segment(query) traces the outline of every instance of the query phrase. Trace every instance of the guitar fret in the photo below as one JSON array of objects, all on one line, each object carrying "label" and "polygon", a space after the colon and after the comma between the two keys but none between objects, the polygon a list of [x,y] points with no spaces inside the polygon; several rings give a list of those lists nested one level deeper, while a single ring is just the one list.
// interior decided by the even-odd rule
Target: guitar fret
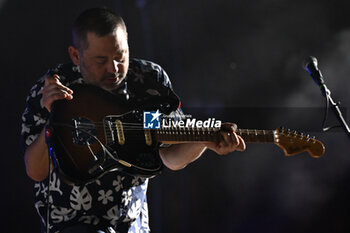
[{"label": "guitar fret", "polygon": [[179,141],[177,142],[190,141],[194,142],[197,141],[215,141],[216,139],[215,134],[217,133],[214,131],[209,129],[191,128],[171,128],[167,129],[157,130],[155,135],[157,140],[164,141]]},{"label": "guitar fret", "polygon": [[264,143],[273,142],[274,142],[274,131],[270,130],[256,130],[242,129],[238,129],[237,132],[246,142]]},{"label": "guitar fret", "polygon": [[[164,129],[156,131],[156,139],[160,141],[186,142],[207,141],[216,141],[218,136],[219,131],[215,131],[215,129],[209,128],[208,129],[202,128],[170,128],[168,129]],[[275,130],[260,130],[252,129],[254,130],[246,129],[239,129],[235,132],[239,135],[247,142],[252,143],[275,143]]]}]

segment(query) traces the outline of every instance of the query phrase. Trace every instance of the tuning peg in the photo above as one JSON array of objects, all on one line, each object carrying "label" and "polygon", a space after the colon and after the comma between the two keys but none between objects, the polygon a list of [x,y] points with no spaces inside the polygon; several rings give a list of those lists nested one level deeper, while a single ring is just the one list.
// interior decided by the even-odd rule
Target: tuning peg
[{"label": "tuning peg", "polygon": [[315,136],[313,136],[309,139],[313,142],[311,143],[316,143],[316,141]]}]

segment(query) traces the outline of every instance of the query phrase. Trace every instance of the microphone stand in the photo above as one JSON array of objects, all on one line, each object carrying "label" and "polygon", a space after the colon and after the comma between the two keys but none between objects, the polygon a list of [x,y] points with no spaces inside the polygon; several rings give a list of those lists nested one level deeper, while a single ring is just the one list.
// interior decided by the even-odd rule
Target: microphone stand
[{"label": "microphone stand", "polygon": [[[326,97],[327,101],[331,103],[332,107],[332,109],[337,118],[348,137],[350,138],[350,129],[345,120],[339,107],[341,105],[338,103],[334,102],[334,101],[331,96],[331,92],[324,83],[320,86],[320,87],[322,94]],[[328,129],[324,130],[327,131]]]},{"label": "microphone stand", "polygon": [[325,128],[324,125],[327,118],[329,102],[331,103],[333,111],[344,130],[349,138],[350,138],[350,129],[345,120],[339,107],[340,104],[334,102],[331,96],[331,92],[327,87],[325,84],[321,71],[317,68],[318,63],[316,58],[312,56],[309,56],[308,58],[304,60],[303,64],[303,68],[307,71],[308,71],[311,77],[314,81],[320,88],[322,93],[326,98],[327,102],[327,106],[326,113],[323,124],[323,131],[327,131],[333,127],[329,127]]}]

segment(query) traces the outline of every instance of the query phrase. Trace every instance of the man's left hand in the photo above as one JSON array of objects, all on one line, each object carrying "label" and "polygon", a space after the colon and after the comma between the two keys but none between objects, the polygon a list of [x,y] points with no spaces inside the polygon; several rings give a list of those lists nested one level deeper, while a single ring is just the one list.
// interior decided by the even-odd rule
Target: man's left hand
[{"label": "man's left hand", "polygon": [[223,124],[222,124],[220,132],[221,136],[219,141],[215,142],[211,142],[205,143],[205,146],[207,146],[207,148],[212,150],[218,154],[221,155],[227,154],[236,150],[241,151],[245,151],[246,147],[244,140],[238,135],[235,132],[237,128],[236,124],[232,123],[225,123]]}]

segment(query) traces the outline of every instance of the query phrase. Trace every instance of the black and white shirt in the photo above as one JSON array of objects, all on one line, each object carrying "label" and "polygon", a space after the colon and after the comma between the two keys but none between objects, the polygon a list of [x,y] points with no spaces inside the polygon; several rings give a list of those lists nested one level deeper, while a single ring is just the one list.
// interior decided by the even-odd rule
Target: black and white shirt
[{"label": "black and white shirt", "polygon": [[[146,192],[149,179],[126,175],[116,171],[108,173],[95,181],[86,185],[80,186],[76,186],[69,185],[62,181],[54,169],[50,185],[51,202],[50,221],[50,232],[58,232],[67,226],[72,225],[78,222],[89,224],[101,230],[111,227],[118,232],[149,232],[148,217],[148,210],[146,196]],[[123,95],[135,106],[156,96],[163,96],[177,98],[172,91],[172,87],[169,79],[164,70],[158,65],[148,61],[136,59],[130,59],[130,63],[127,77],[117,90],[118,94]],[[22,122],[21,143],[24,151],[40,134],[49,117],[49,113],[43,106],[41,101],[42,97],[42,91],[45,80],[45,75],[32,87],[26,101],[26,107],[22,116]],[[49,74],[58,74],[63,85],[69,86],[76,83],[83,83],[83,79],[78,67],[71,64],[64,64],[48,71]],[[41,219],[44,230],[46,222],[48,177],[46,179],[40,182],[36,182],[34,186],[35,196],[35,206]]]}]

